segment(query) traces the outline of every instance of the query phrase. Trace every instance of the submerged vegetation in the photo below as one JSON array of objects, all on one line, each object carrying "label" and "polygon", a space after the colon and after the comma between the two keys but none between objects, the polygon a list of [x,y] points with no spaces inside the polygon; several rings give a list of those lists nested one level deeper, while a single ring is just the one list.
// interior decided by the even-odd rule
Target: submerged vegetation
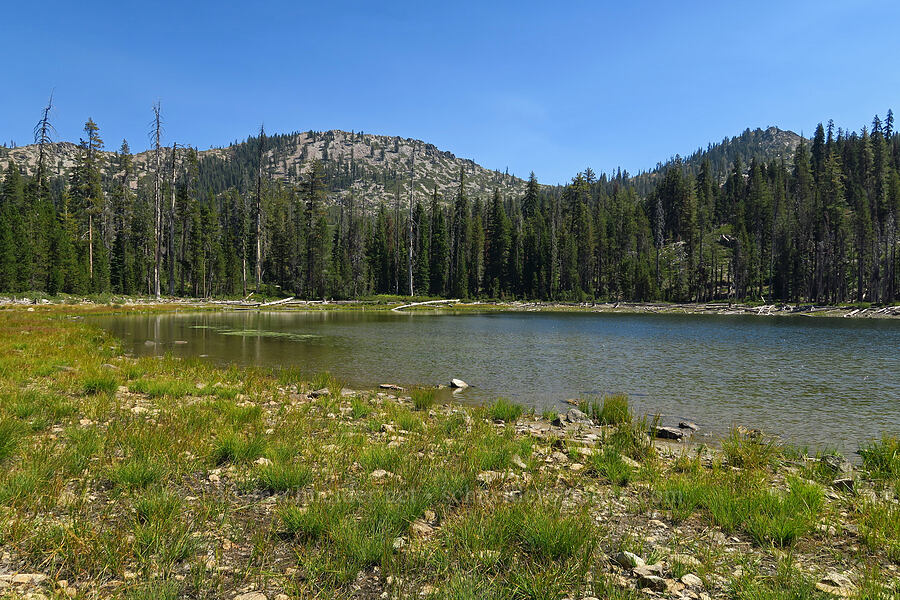
[{"label": "submerged vegetation", "polygon": [[900,593],[899,440],[888,436],[862,449],[862,466],[856,470],[832,456],[808,457],[756,432],[736,429],[717,448],[652,442],[649,421],[632,414],[625,395],[582,400],[583,420],[570,423],[554,414],[537,416],[504,399],[479,409],[438,403],[433,388],[418,388],[406,393],[354,392],[326,372],[309,380],[294,370],[221,368],[199,360],[124,356],[117,341],[75,318],[80,308],[0,309],[0,594],[94,598],[229,598],[256,591],[268,598],[493,598],[497,599],[640,598],[644,587],[663,597],[788,598],[887,598]]}]

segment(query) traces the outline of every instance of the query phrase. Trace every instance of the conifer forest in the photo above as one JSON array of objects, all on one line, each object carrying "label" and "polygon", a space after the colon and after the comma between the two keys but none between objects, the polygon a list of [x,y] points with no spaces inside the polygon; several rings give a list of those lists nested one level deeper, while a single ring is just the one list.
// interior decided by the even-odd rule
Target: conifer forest
[{"label": "conifer forest", "polygon": [[[442,154],[423,142],[389,138],[341,132],[355,150],[366,139],[369,163],[356,153],[328,152],[335,132],[307,132],[325,151],[297,153],[297,135],[258,134],[222,150],[201,152],[187,144],[167,142],[159,104],[153,107],[149,150],[135,155],[125,140],[109,151],[98,123],[88,118],[77,147],[54,139],[51,104],[39,119],[26,161],[16,162],[15,147],[0,147],[0,289],[3,293],[96,294],[209,297],[236,297],[256,293],[317,299],[348,299],[387,293],[436,297],[570,301],[611,300],[701,302],[721,300],[832,304],[851,302],[892,303],[900,298],[900,232],[900,141],[891,111],[854,132],[819,124],[810,140],[799,137],[780,153],[759,144],[759,129],[682,158],[678,156],[642,174],[579,172],[565,185],[542,185],[533,173],[526,182],[495,170],[472,184],[472,161],[441,162],[451,178],[442,185],[420,176],[415,164]],[[365,182],[378,184],[379,194],[368,194]]]}]

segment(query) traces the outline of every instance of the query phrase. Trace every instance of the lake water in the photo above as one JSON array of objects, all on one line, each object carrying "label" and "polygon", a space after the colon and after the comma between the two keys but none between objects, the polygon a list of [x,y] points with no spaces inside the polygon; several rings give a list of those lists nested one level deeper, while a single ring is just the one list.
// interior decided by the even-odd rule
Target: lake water
[{"label": "lake water", "polygon": [[179,356],[202,356],[222,364],[300,367],[307,374],[328,370],[352,387],[369,388],[385,382],[406,385],[447,383],[454,376],[474,386],[454,396],[465,402],[487,402],[502,396],[541,410],[561,407],[564,399],[613,392],[628,393],[637,411],[661,415],[666,423],[688,418],[701,426],[701,433],[720,434],[733,424],[760,428],[811,448],[832,448],[848,454],[884,432],[900,435],[900,321],[789,317],[570,313],[492,313],[486,314],[351,312],[265,312],[245,311],[99,317],[93,321],[117,334],[135,355],[172,353]]}]

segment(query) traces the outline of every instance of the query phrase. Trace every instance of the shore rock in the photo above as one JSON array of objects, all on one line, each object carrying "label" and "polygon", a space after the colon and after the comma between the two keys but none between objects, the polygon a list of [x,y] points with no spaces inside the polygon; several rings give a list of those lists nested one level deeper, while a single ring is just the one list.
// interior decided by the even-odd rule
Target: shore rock
[{"label": "shore rock", "polygon": [[856,587],[850,579],[845,575],[833,572],[828,574],[816,583],[816,588],[830,594],[843,597],[852,597],[855,593]]},{"label": "shore rock", "polygon": [[399,391],[404,391],[404,388],[398,385],[394,384],[381,384],[380,383],[379,388],[388,390]]},{"label": "shore rock", "polygon": [[464,380],[454,378],[450,380],[450,387],[454,388],[458,388],[460,389],[470,387]]},{"label": "shore rock", "polygon": [[661,426],[656,426],[654,432],[655,437],[662,439],[679,440],[683,439],[684,435],[683,431],[677,428]]},{"label": "shore rock", "polygon": [[843,475],[852,473],[853,467],[849,461],[843,457],[836,455],[826,455],[821,458],[821,463],[827,467],[836,475]]},{"label": "shore rock", "polygon": [[308,397],[317,398],[330,394],[330,390],[326,388],[320,388],[322,389],[315,390],[308,393]]},{"label": "shore rock", "polygon": [[678,427],[682,429],[687,429],[691,431],[695,431],[699,430],[699,426],[695,423],[691,421],[680,421]]}]

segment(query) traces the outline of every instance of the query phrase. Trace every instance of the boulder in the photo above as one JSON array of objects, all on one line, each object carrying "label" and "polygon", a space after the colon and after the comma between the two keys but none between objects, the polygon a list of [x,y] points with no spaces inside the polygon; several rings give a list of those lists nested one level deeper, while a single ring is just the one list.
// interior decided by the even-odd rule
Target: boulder
[{"label": "boulder", "polygon": [[566,421],[573,423],[590,423],[591,419],[587,415],[577,408],[571,408],[566,412],[565,417]]},{"label": "boulder", "polygon": [[678,427],[682,429],[687,429],[691,431],[695,431],[699,430],[699,426],[695,423],[691,421],[680,421]]},{"label": "boulder", "polygon": [[460,389],[470,387],[464,380],[454,378],[450,380],[450,387],[454,388],[458,388]]},{"label": "boulder", "polygon": [[653,432],[656,438],[675,440],[681,440],[684,436],[684,432],[680,429],[672,427],[656,426]]}]

